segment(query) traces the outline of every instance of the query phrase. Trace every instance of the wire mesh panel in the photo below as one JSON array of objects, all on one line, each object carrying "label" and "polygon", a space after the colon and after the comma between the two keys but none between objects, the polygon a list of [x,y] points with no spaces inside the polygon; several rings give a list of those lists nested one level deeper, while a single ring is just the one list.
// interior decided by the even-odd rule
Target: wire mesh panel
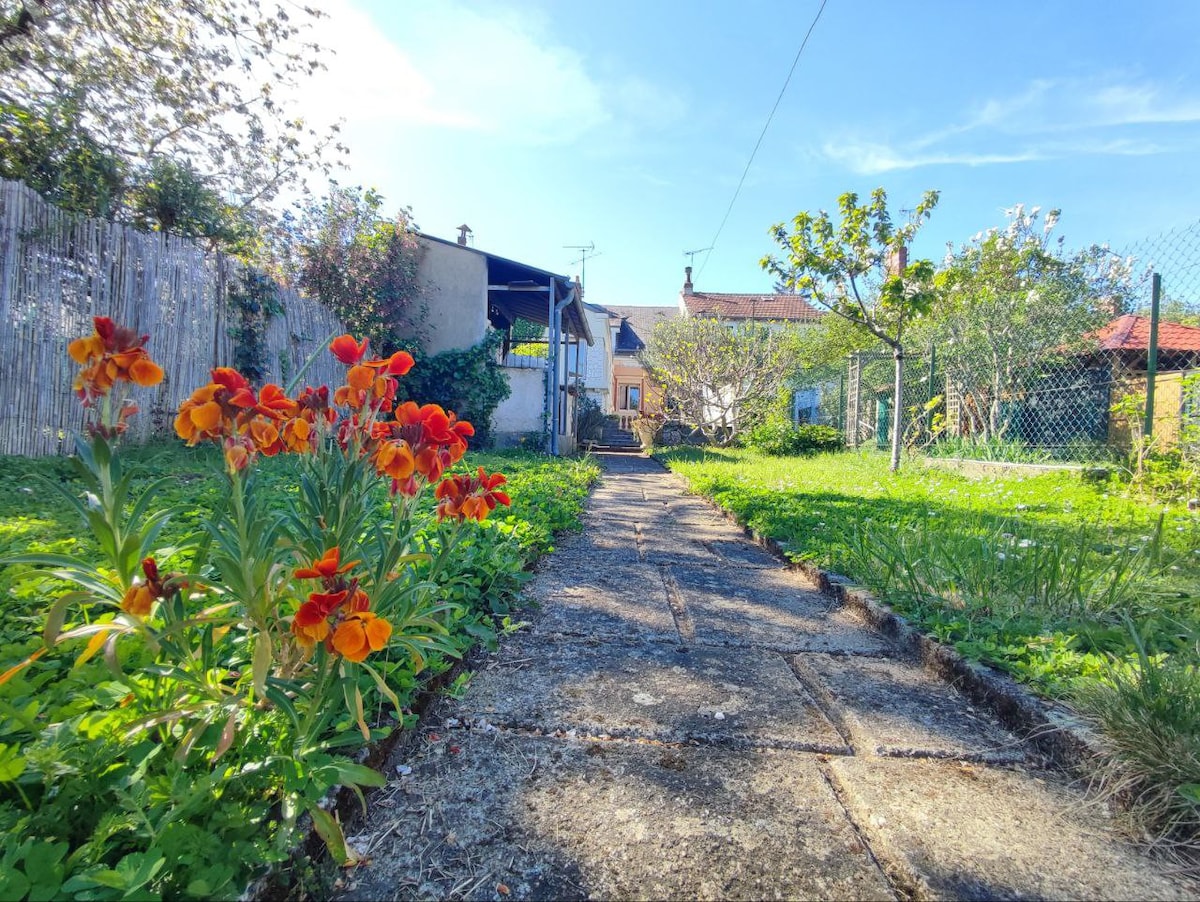
[{"label": "wire mesh panel", "polygon": [[[1068,253],[1049,239],[1053,213],[1041,224],[1018,207],[1008,230],[979,236],[956,257],[947,257],[944,273],[959,265],[958,290],[943,293],[930,313],[908,331],[902,404],[905,443],[930,453],[1023,461],[1053,460],[1086,462],[1124,457],[1135,443],[1152,436],[1156,450],[1178,449],[1195,454],[1200,441],[1200,222],[1136,244],[1119,254],[1101,246]],[[887,445],[893,404],[893,359],[890,351],[852,353],[847,366],[843,407],[845,437],[849,446]],[[1152,329],[1153,274],[1160,284],[1157,327]]]}]

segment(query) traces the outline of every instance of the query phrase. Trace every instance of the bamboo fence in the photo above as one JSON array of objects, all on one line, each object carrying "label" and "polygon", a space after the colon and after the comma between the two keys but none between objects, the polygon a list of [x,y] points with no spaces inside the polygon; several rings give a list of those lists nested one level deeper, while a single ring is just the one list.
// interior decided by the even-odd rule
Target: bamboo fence
[{"label": "bamboo fence", "polygon": [[[207,253],[190,240],[161,233],[144,233],[119,224],[69,214],[49,204],[20,182],[0,180],[0,454],[39,456],[69,453],[74,449],[72,434],[84,425],[84,413],[71,385],[78,368],[65,352],[69,341],[92,332],[92,316],[106,316],[151,337],[147,349],[165,371],[163,383],[152,389],[135,388],[132,395],[142,411],[131,423],[129,437],[137,442],[171,434],[175,410],[195,388],[208,382],[211,367],[234,365],[234,344],[229,333],[228,285],[239,264],[218,253]],[[344,330],[335,316],[318,302],[286,289],[280,293],[284,312],[271,318],[267,330],[268,381],[286,384],[315,352],[315,358],[303,381],[308,384],[338,384],[343,372],[331,355],[318,353],[329,336]]]}]

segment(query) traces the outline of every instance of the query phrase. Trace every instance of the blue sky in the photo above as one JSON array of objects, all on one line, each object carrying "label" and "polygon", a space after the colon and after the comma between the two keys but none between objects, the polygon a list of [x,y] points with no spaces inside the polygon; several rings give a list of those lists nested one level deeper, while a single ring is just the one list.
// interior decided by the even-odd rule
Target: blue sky
[{"label": "blue sky", "polygon": [[[327,0],[318,38],[337,51],[328,69],[300,95],[304,114],[317,122],[343,117],[351,164],[339,181],[377,187],[393,207],[410,205],[422,230],[450,239],[467,222],[478,248],[574,276],[579,254],[562,246],[596,244],[586,272],[588,301],[618,304],[674,304],[688,250],[708,247],[820,0],[684,2],[614,0],[462,3],[451,0]],[[1005,223],[1004,210],[1018,203],[1063,208],[1059,231],[1071,246],[1098,242],[1119,250],[1141,239],[1200,220],[1200,2],[1107,3],[829,0],[713,251],[695,256],[697,290],[769,292],[772,282],[757,263],[772,247],[767,228],[801,210],[833,209],[840,193],[886,187],[894,210],[914,204],[926,189],[939,188],[943,198],[915,248],[918,254],[940,259],[948,241],[960,244],[980,230]]]}]

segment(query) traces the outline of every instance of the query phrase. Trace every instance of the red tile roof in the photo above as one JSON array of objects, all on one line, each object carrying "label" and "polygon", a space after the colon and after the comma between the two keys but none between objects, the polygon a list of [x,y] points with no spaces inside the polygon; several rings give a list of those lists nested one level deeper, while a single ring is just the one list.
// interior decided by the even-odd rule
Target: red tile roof
[{"label": "red tile roof", "polygon": [[734,294],[694,292],[681,296],[689,314],[695,316],[716,316],[728,319],[781,320],[792,321],[817,321],[823,314],[813,307],[802,296],[785,294]]},{"label": "red tile roof", "polygon": [[[1100,341],[1101,348],[1105,350],[1149,350],[1150,321],[1148,317],[1128,314],[1120,317],[1103,327],[1094,334]],[[1161,352],[1190,351],[1200,352],[1200,327],[1189,326],[1177,323],[1159,321],[1158,346]]]}]

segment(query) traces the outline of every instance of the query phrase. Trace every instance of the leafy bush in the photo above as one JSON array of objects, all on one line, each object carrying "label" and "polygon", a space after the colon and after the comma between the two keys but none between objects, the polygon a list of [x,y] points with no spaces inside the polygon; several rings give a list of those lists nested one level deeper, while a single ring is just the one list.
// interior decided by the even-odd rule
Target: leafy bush
[{"label": "leafy bush", "polygon": [[773,417],[753,428],[745,435],[744,444],[748,447],[771,456],[799,455],[840,450],[843,446],[843,440],[839,431],[832,427],[810,424],[794,425],[785,418]]}]

